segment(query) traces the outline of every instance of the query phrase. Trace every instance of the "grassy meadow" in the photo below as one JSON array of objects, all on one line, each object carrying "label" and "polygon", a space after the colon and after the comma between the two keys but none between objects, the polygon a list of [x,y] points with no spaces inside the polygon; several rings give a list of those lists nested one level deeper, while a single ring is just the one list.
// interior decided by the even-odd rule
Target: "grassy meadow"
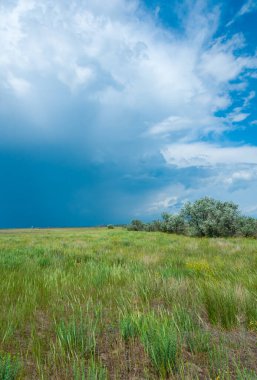
[{"label": "grassy meadow", "polygon": [[95,229],[14,230],[0,231],[0,380],[27,379],[72,379],[76,380],[133,379],[242,379],[249,380],[257,378],[257,240],[242,238],[221,239],[195,238],[162,233],[132,232],[118,228],[111,230],[100,228]]}]

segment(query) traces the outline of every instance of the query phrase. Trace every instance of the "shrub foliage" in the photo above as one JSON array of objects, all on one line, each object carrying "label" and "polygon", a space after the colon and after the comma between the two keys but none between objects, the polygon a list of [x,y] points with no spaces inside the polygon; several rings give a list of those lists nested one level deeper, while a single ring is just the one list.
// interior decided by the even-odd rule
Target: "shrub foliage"
[{"label": "shrub foliage", "polygon": [[185,234],[202,237],[227,237],[234,236],[257,237],[257,221],[255,218],[243,216],[240,212],[238,206],[232,202],[224,202],[207,197],[205,197],[192,203],[188,202],[186,203],[178,214],[162,213],[162,220],[158,220],[148,223],[144,223],[139,220],[133,220],[127,228],[132,231],[161,231],[170,233]]}]

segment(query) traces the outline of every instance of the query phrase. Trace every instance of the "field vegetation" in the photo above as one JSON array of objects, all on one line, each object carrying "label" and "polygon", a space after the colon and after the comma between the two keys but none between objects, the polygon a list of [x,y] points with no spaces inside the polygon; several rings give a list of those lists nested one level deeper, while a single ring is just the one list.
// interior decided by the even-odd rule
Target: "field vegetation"
[{"label": "field vegetation", "polygon": [[208,379],[219,380],[223,379],[252,380],[257,378],[257,301],[257,239],[237,237],[221,238],[199,238],[159,232],[135,232],[120,228],[93,228],[95,229],[32,230],[0,231],[0,380],[27,379],[90,379]]},{"label": "field vegetation", "polygon": [[145,223],[140,220],[134,220],[126,227],[131,231],[150,231],[148,232],[160,231],[170,233],[184,234],[188,236],[209,237],[230,237],[234,236],[251,237],[257,238],[257,219],[241,214],[238,205],[232,202],[216,200],[207,196],[192,203],[190,202],[185,203],[181,209],[177,214],[163,213],[161,220],[155,220],[151,222]]}]

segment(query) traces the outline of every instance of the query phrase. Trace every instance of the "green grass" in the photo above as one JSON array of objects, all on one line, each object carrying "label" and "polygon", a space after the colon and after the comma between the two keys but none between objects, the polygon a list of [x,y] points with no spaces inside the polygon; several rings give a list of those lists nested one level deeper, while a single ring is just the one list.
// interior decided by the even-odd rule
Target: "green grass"
[{"label": "green grass", "polygon": [[108,378],[106,369],[100,364],[96,362],[95,362],[94,358],[91,358],[87,365],[82,361],[83,362],[75,362],[73,368],[73,376],[74,380],[107,380]]},{"label": "green grass", "polygon": [[209,320],[213,324],[219,324],[223,327],[227,329],[232,328],[237,325],[238,321],[239,310],[239,303],[235,293],[235,288],[231,287],[229,283],[221,286],[217,283],[208,283],[203,290],[204,295],[203,298],[203,302],[207,311]]},{"label": "green grass", "polygon": [[12,358],[10,354],[6,354],[0,353],[0,380],[14,380],[17,378],[20,371],[20,364],[18,359],[14,358]]},{"label": "green grass", "polygon": [[134,338],[139,335],[139,322],[138,317],[137,315],[129,314],[123,314],[120,321],[120,333],[125,342],[128,342],[129,339]]},{"label": "green grass", "polygon": [[180,379],[257,379],[256,364],[257,312],[257,240],[242,238],[216,239],[196,238],[160,233],[132,232],[122,229],[93,228],[88,229],[25,230],[0,231],[0,380],[29,379],[100,379],[157,379],[161,378]]},{"label": "green grass", "polygon": [[178,334],[172,319],[165,315],[160,316],[152,312],[148,315],[144,315],[139,323],[139,334],[146,351],[149,356],[151,361],[157,372],[162,378],[164,378],[171,373],[176,371],[179,351]]},{"label": "green grass", "polygon": [[72,356],[75,355],[84,356],[90,353],[94,353],[96,344],[95,333],[96,328],[91,319],[89,322],[84,320],[82,315],[78,315],[79,319],[77,321],[74,316],[71,321],[67,322],[61,321],[56,326],[56,330],[57,340],[59,343],[61,349]]}]

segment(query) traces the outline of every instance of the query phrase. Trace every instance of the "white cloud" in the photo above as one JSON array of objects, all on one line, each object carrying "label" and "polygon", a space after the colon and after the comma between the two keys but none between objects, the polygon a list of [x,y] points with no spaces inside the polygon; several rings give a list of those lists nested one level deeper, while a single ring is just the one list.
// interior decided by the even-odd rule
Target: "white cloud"
[{"label": "white cloud", "polygon": [[28,95],[31,89],[31,83],[26,80],[22,78],[17,77],[10,73],[9,73],[7,78],[7,82],[10,87],[14,92],[17,96],[23,96]]},{"label": "white cloud", "polygon": [[229,27],[239,18],[245,15],[246,14],[253,12],[257,10],[257,4],[256,0],[247,0],[242,6],[232,19],[228,22],[226,26]]},{"label": "white cloud", "polygon": [[183,133],[179,140],[188,141],[194,140],[195,137],[201,135],[207,135],[211,132],[221,133],[223,131],[227,128],[226,120],[222,118],[218,118],[207,114],[206,115],[195,112],[192,109],[191,113],[191,117],[186,117],[181,115],[171,116],[164,120],[158,123],[153,125],[149,130],[149,135],[171,136],[178,132]]},{"label": "white cloud", "polygon": [[[123,168],[151,167],[151,158],[159,157],[160,152],[165,160],[164,167],[188,168],[193,166],[211,170],[216,166],[231,179],[225,184],[223,175],[215,177],[223,187],[239,181],[251,182],[249,174],[244,174],[243,169],[235,170],[235,165],[257,165],[257,147],[244,145],[235,147],[223,146],[219,142],[223,132],[246,124],[251,114],[249,106],[256,93],[248,90],[249,78],[256,76],[257,64],[256,54],[244,54],[246,42],[242,34],[217,38],[221,12],[217,7],[209,11],[201,1],[195,2],[187,16],[182,12],[181,25],[185,26],[183,32],[169,30],[157,23],[158,6],[152,18],[140,7],[140,1],[113,0],[109,1],[91,0],[84,2],[73,0],[66,2],[60,0],[52,1],[19,0],[15,2],[3,2],[0,6],[0,89],[4,102],[0,109],[10,110],[10,115],[17,110],[11,107],[13,103],[10,92],[20,99],[26,99],[26,106],[22,103],[24,121],[20,134],[30,136],[27,140],[33,145],[35,139],[46,135],[56,143],[73,143],[77,154],[95,162],[109,162]],[[150,199],[146,208],[155,210],[172,206],[173,199],[180,199],[179,192],[171,193],[169,187],[166,191],[154,192],[155,200]],[[18,131],[1,131],[0,144],[7,144],[15,138],[19,139]],[[247,2],[241,11],[241,15],[252,10],[253,2]],[[182,185],[183,197],[191,196]],[[213,182],[212,172],[207,177]]]},{"label": "white cloud", "polygon": [[177,203],[178,199],[178,197],[176,196],[167,196],[162,199],[155,201],[149,206],[148,211],[150,213],[156,212],[160,213],[161,211],[170,209],[173,206]]},{"label": "white cloud", "polygon": [[151,127],[149,133],[153,135],[165,133],[173,131],[180,131],[181,129],[188,128],[188,126],[191,126],[192,121],[188,118],[180,116],[171,116],[166,119],[158,123]]},{"label": "white cloud", "polygon": [[203,57],[202,66],[203,71],[207,74],[211,75],[214,79],[220,82],[226,82],[233,79],[240,73],[241,69],[241,65],[240,60],[236,60],[232,55],[229,55],[223,52],[215,51],[210,51],[205,53]]},{"label": "white cloud", "polygon": [[140,206],[137,207],[135,211],[138,216],[147,215],[148,217],[159,218],[162,212],[178,212],[184,203],[188,201],[192,190],[186,188],[183,184],[179,183],[180,184],[175,184],[166,186],[160,190],[154,191],[152,192],[142,200]]},{"label": "white cloud", "polygon": [[217,40],[210,49],[203,53],[202,57],[201,66],[202,72],[210,76],[214,79],[220,83],[229,81],[236,78],[241,72],[248,68],[257,67],[257,57],[241,56],[236,56],[235,53],[238,49],[241,49],[244,45],[244,39],[242,35],[238,34],[233,37],[232,39],[228,40],[221,39]]},{"label": "white cloud", "polygon": [[250,146],[228,147],[224,147],[208,143],[194,142],[186,144],[173,144],[168,146],[162,150],[163,157],[169,165],[174,165],[181,168],[196,166],[197,167],[208,167],[218,165],[252,164],[257,165],[257,147]]},{"label": "white cloud", "polygon": [[59,72],[58,78],[65,84],[69,87],[72,92],[78,90],[81,86],[85,86],[84,87],[88,85],[92,82],[94,78],[94,74],[93,70],[89,67],[85,67],[75,64],[74,64],[69,68],[71,69],[66,68],[66,69]]},{"label": "white cloud", "polygon": [[[207,196],[222,200],[232,201],[240,206],[241,211],[249,215],[256,215],[256,206],[255,199],[257,180],[257,165],[249,164],[240,164],[236,163],[231,165],[219,165],[202,169],[202,176],[195,176],[190,179],[187,178],[188,171],[184,176],[180,176],[180,183],[173,183],[164,187],[158,191],[153,191],[149,197],[143,200],[142,206],[138,211],[138,215],[151,215],[151,218],[159,217],[162,212],[166,211],[174,213],[178,212],[188,200],[193,201],[202,197]],[[178,168],[173,172],[173,176],[182,168]],[[189,170],[185,168],[183,170]]]},{"label": "white cloud", "polygon": [[240,112],[238,113],[233,113],[229,115],[232,121],[232,122],[236,123],[240,122],[244,120],[251,114],[247,113],[244,113]]},{"label": "white cloud", "polygon": [[[67,7],[60,1],[53,3],[46,0],[40,4],[33,1],[18,0],[16,7],[1,7],[0,16],[4,23],[0,24],[1,58],[0,65],[3,72],[11,68],[17,77],[24,73],[59,79],[73,91],[78,86],[96,83],[96,90],[91,94],[105,104],[120,104],[132,107],[135,111],[155,105],[157,117],[162,121],[166,113],[181,108],[187,115],[190,120],[195,109],[209,118],[214,111],[225,108],[229,103],[229,91],[225,91],[222,85],[256,64],[254,57],[237,57],[233,52],[241,43],[239,36],[231,41],[218,41],[209,48],[205,38],[211,38],[210,29],[214,33],[216,29],[218,13],[215,9],[212,16],[201,17],[201,28],[194,25],[192,39],[176,37],[154,24],[154,20],[147,17],[141,22],[136,15],[139,4],[137,1],[114,0],[106,3],[92,0],[83,5],[75,0],[71,1]],[[104,83],[103,75],[108,76],[113,82]],[[212,77],[216,82],[211,83],[206,75]],[[150,116],[145,112],[146,120]],[[210,24],[207,28],[206,19]]]},{"label": "white cloud", "polygon": [[243,107],[246,107],[250,105],[251,100],[255,98],[256,95],[255,90],[254,92],[253,90],[249,92],[248,96],[246,96],[244,100]]},{"label": "white cloud", "polygon": [[[21,51],[19,51],[19,57],[17,54],[16,49],[26,35],[24,29],[22,25],[22,20],[23,16],[28,14],[33,9],[35,5],[33,0],[21,0],[13,7],[7,3],[5,6],[3,3],[0,6],[0,44],[2,49],[2,53],[0,57],[0,66],[11,65],[20,65],[24,62],[24,58],[20,55]],[[15,57],[20,58],[20,61],[12,61],[11,59]]]},{"label": "white cloud", "polygon": [[[215,8],[209,12],[198,2],[190,11],[190,15],[182,20],[185,25],[185,34],[175,34],[156,24],[155,19],[142,12],[139,1],[112,0],[107,3],[93,0],[83,3],[73,0],[66,4],[61,1],[52,2],[48,0],[37,2],[33,0],[18,0],[14,6],[10,3],[2,4],[0,8],[0,40],[1,46],[0,69],[0,88],[4,89],[8,84],[18,96],[28,96],[33,86],[32,102],[39,115],[47,115],[51,119],[53,112],[47,112],[52,106],[52,98],[44,97],[45,87],[56,87],[54,101],[58,102],[64,96],[56,83],[62,83],[73,96],[79,96],[84,102],[84,107],[92,109],[92,101],[97,110],[95,118],[91,120],[91,129],[98,129],[97,137],[105,139],[106,123],[110,129],[110,135],[123,135],[145,136],[146,140],[151,136],[164,137],[168,140],[194,141],[212,133],[220,134],[225,130],[231,128],[232,124],[244,121],[250,115],[244,109],[253,97],[253,91],[245,99],[242,107],[235,112],[225,114],[226,110],[234,102],[230,91],[243,91],[247,80],[247,70],[257,68],[257,60],[255,56],[239,54],[245,43],[243,36],[239,34],[229,38],[223,37],[216,40],[213,36],[219,25],[219,9]],[[63,124],[53,123],[49,120],[48,124],[53,125],[51,134],[52,138],[63,132]],[[158,140],[155,148],[159,150],[162,143]],[[217,111],[223,111],[222,116],[216,116]],[[230,81],[236,79],[237,83],[232,85]],[[43,124],[48,123],[44,116]],[[33,123],[27,123],[30,129]],[[33,130],[28,133],[33,137]],[[38,135],[39,129],[34,131]]]},{"label": "white cloud", "polygon": [[246,182],[254,180],[252,179],[257,179],[257,168],[255,167],[251,168],[249,168],[240,170],[238,171],[232,172],[230,176],[228,176],[224,179],[224,183],[230,185],[231,185],[238,182]]},{"label": "white cloud", "polygon": [[248,0],[241,8],[238,13],[238,16],[242,16],[247,13],[249,13],[253,11],[257,10],[257,4],[256,0]]}]

